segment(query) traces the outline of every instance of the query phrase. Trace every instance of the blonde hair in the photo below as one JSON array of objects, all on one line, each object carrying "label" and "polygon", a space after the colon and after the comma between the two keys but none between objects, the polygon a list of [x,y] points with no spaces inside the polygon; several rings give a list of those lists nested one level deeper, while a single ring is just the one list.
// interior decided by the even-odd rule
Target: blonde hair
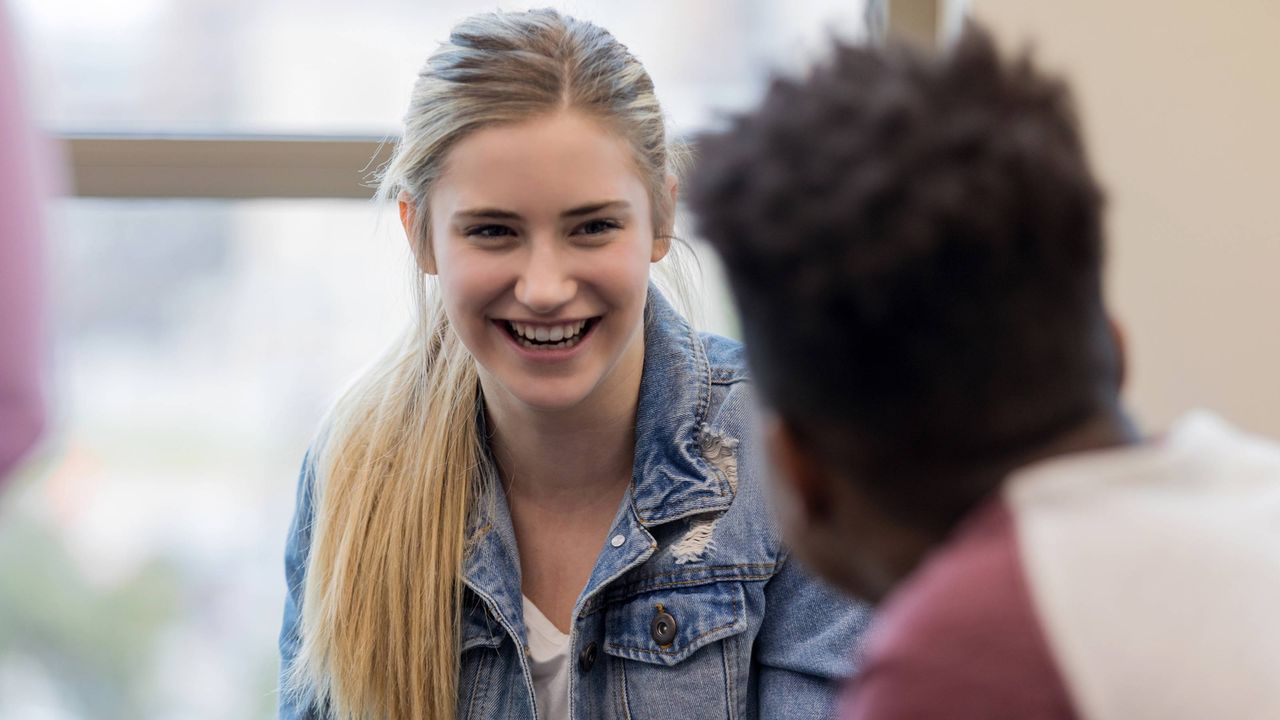
[{"label": "blonde hair", "polygon": [[[462,577],[468,522],[494,475],[478,425],[480,390],[475,362],[448,323],[441,304],[421,271],[416,273],[417,319],[410,331],[344,394],[330,413],[316,463],[315,512],[300,631],[301,642],[286,689],[330,710],[339,719],[398,718],[444,720],[455,717],[459,664]],[[453,145],[480,128],[570,109],[592,117],[633,145],[639,173],[648,185],[655,236],[671,237],[676,207],[667,190],[667,176],[677,173],[683,157],[672,149],[651,80],[639,62],[608,31],[550,10],[476,15],[456,25],[449,40],[428,59],[415,84],[402,138],[382,176],[378,197],[390,201],[408,192],[416,206],[415,254],[430,253],[428,196]]]}]

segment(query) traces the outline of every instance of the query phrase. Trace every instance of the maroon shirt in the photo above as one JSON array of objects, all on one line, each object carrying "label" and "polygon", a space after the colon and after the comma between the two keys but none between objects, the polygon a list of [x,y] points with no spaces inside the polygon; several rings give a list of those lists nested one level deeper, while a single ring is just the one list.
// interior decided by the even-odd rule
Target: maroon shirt
[{"label": "maroon shirt", "polygon": [[946,544],[934,551],[883,604],[868,639],[859,676],[848,686],[837,713],[840,720],[926,720],[933,717],[951,720],[1069,720],[1076,717],[1038,621],[1022,571],[1012,517],[1004,502],[994,501],[974,512]]}]

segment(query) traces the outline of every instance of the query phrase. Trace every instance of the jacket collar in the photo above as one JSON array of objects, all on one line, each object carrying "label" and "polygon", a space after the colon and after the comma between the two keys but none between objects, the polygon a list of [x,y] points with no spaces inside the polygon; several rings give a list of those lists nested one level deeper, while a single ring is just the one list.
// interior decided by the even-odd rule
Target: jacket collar
[{"label": "jacket collar", "polygon": [[642,525],[653,526],[692,515],[726,509],[732,501],[734,493],[722,476],[711,468],[702,449],[712,443],[706,421],[711,400],[711,372],[703,343],[695,332],[655,287],[651,285],[646,308],[645,331],[645,358],[636,417],[636,442],[632,494],[633,504]]}]

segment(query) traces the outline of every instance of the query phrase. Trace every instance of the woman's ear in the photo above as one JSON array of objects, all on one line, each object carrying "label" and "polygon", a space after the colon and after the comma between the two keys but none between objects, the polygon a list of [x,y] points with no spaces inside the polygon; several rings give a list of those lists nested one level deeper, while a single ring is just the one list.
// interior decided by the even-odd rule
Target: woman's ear
[{"label": "woman's ear", "polygon": [[674,234],[674,222],[678,198],[678,179],[673,175],[669,174],[666,179],[666,188],[670,210],[668,214],[668,220],[663,228],[658,228],[655,235],[651,257],[651,262],[656,263],[665,257],[670,250]]},{"label": "woman's ear", "polygon": [[418,226],[418,210],[416,202],[412,195],[406,191],[402,190],[398,197],[399,216],[406,236],[417,263],[422,272],[432,275],[437,274],[436,265],[430,245],[426,238],[417,238]]}]

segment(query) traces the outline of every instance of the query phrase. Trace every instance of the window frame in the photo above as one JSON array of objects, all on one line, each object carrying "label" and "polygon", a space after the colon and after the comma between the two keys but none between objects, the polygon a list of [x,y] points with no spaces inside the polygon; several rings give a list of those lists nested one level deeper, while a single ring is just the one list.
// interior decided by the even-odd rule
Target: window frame
[{"label": "window frame", "polygon": [[[396,137],[312,135],[239,135],[55,133],[71,171],[68,194],[74,197],[147,199],[370,198],[374,192],[377,171],[389,161]],[[923,43],[931,48],[944,46],[957,35],[969,10],[970,0],[867,0],[866,20],[873,43],[889,39]]]}]

